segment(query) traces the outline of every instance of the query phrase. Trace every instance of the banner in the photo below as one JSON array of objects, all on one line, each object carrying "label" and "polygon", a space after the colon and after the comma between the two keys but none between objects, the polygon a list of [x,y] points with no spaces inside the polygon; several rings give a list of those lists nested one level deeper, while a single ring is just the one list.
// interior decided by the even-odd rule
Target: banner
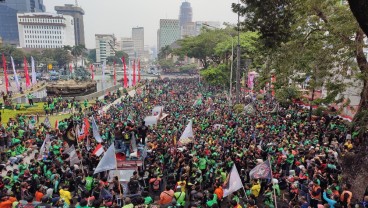
[{"label": "banner", "polygon": [[26,81],[26,87],[29,87],[31,85],[30,80],[28,68],[28,64],[26,59],[24,56],[24,73]]},{"label": "banner", "polygon": [[94,80],[94,65],[92,64],[90,65],[91,75],[91,79]]},{"label": "banner", "polygon": [[97,166],[94,171],[94,174],[101,172],[103,172],[108,170],[112,170],[117,168],[117,164],[115,150],[114,144],[112,144],[107,150]]},{"label": "banner", "polygon": [[102,89],[104,90],[105,76],[106,63],[106,59],[103,63],[102,68]]},{"label": "banner", "polygon": [[194,135],[192,125],[192,120],[190,120],[184,131],[181,136],[179,140],[180,144],[184,145],[188,144],[193,141]]},{"label": "banner", "polygon": [[6,59],[4,55],[5,54],[2,54],[2,58],[4,73],[5,85],[7,94],[9,91],[9,82],[7,74],[7,68]]},{"label": "banner", "polygon": [[92,118],[92,126],[93,136],[99,144],[100,143],[102,142],[102,139],[99,133],[99,130],[94,118],[93,116]]},{"label": "banner", "polygon": [[223,197],[225,197],[242,188],[243,188],[242,182],[236,167],[234,163],[227,182],[227,186],[225,187]]},{"label": "banner", "polygon": [[31,55],[31,61],[32,75],[32,85],[38,84],[37,83],[37,77],[35,69],[35,62],[33,57]]},{"label": "banner", "polygon": [[129,87],[127,85],[127,76],[126,65],[125,58],[123,55],[122,60],[124,68],[124,88],[125,88]]},{"label": "banner", "polygon": [[137,85],[136,84],[136,60],[133,60],[133,86]]},{"label": "banner", "polygon": [[141,78],[141,72],[140,63],[140,59],[138,59],[138,82],[140,82]]},{"label": "banner", "polygon": [[18,76],[16,72],[14,61],[12,55],[11,58],[10,56],[13,70],[14,78],[16,85],[17,89],[20,90],[20,86]]},{"label": "banner", "polygon": [[251,179],[272,179],[271,168],[269,160],[266,160],[266,161],[258,165],[251,170],[249,174]]}]

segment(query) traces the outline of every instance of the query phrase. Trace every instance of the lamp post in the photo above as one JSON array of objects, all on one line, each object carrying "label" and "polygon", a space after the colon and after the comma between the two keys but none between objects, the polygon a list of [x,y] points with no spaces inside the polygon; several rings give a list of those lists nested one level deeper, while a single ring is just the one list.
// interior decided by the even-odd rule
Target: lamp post
[{"label": "lamp post", "polygon": [[[240,103],[240,54],[241,56],[240,49],[240,14],[238,10],[238,28],[237,26],[238,36],[237,53],[237,62],[236,79],[236,103]],[[238,4],[240,7],[239,0],[238,0]]]}]

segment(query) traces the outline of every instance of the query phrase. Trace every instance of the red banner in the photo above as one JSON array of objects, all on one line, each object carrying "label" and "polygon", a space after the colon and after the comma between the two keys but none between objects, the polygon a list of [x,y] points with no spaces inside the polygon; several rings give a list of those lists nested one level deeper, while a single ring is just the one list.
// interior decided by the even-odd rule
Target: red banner
[{"label": "red banner", "polygon": [[116,61],[114,61],[113,68],[113,73],[114,83],[114,87],[116,84]]},{"label": "red banner", "polygon": [[73,70],[73,68],[71,64],[69,66],[70,74],[72,74]]},{"label": "red banner", "polygon": [[136,62],[134,59],[133,64],[133,86],[137,85],[136,84]]},{"label": "red banner", "polygon": [[26,81],[26,87],[29,87],[31,85],[28,69],[28,64],[26,59],[24,56],[24,73]]},{"label": "red banner", "polygon": [[92,63],[90,66],[91,73],[91,77],[93,81],[94,79],[94,67]]},{"label": "red banner", "polygon": [[7,94],[9,91],[9,82],[7,74],[7,69],[6,60],[4,54],[2,54],[2,59],[4,71],[4,75],[6,90]]},{"label": "red banner", "polygon": [[140,65],[140,61],[138,58],[138,82],[140,82],[141,78],[141,70]]},{"label": "red banner", "polygon": [[127,88],[127,79],[126,66],[126,62],[124,57],[123,55],[122,59],[124,67],[124,88]]}]

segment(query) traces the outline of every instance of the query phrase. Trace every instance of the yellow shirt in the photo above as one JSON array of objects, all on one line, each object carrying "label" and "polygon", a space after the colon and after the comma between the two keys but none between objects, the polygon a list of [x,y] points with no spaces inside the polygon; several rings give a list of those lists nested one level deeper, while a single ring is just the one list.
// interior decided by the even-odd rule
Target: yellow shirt
[{"label": "yellow shirt", "polygon": [[61,198],[65,201],[66,204],[70,205],[70,201],[72,198],[72,197],[70,192],[62,189],[60,189],[59,193]]},{"label": "yellow shirt", "polygon": [[261,188],[260,184],[256,184],[252,186],[251,189],[251,193],[256,197],[258,197],[260,192]]}]

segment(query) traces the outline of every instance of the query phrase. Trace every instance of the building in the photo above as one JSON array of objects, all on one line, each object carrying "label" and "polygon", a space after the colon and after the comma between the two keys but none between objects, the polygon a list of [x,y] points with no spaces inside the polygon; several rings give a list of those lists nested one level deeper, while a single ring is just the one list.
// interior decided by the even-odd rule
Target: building
[{"label": "building", "polygon": [[29,12],[45,12],[45,7],[43,4],[43,0],[8,0],[4,1],[0,1],[0,35],[3,39],[4,44],[9,44],[19,46],[19,41],[17,19],[17,13],[20,12],[26,13]]},{"label": "building", "polygon": [[120,44],[121,46],[121,51],[122,51],[128,54],[129,57],[131,58],[135,56],[134,42],[132,38],[121,38]]},{"label": "building", "polygon": [[187,23],[183,26],[181,28],[181,38],[188,37],[188,36],[190,37],[198,35],[197,32],[196,23],[192,22],[189,22]]},{"label": "building", "polygon": [[43,49],[50,48],[61,48],[64,46],[75,46],[74,26],[74,22],[73,17],[67,15],[46,13],[17,13],[17,18],[19,35],[19,43],[20,47],[25,48],[39,48]]},{"label": "building", "polygon": [[95,35],[96,47],[96,62],[98,63],[102,63],[110,56],[115,56],[115,51],[116,39],[114,35],[112,34],[97,34]]},{"label": "building", "polygon": [[158,51],[160,51],[160,49],[171,44],[179,39],[180,39],[181,35],[179,20],[175,19],[160,19],[160,27],[158,36],[158,40],[159,44],[158,47]]},{"label": "building", "polygon": [[143,55],[144,51],[144,28],[142,27],[135,27],[137,28],[132,28],[132,39],[134,43],[134,52],[135,52],[137,57],[139,57]]},{"label": "building", "polygon": [[180,22],[180,27],[182,27],[186,24],[192,22],[193,14],[191,4],[189,2],[185,1],[186,2],[183,2],[180,8],[179,20]]},{"label": "building", "polygon": [[71,16],[74,18],[74,25],[75,41],[75,45],[85,45],[84,25],[84,21],[83,17],[85,13],[83,9],[81,7],[72,5],[73,4],[66,4],[63,6],[55,6],[55,9],[58,14],[70,15]]}]

